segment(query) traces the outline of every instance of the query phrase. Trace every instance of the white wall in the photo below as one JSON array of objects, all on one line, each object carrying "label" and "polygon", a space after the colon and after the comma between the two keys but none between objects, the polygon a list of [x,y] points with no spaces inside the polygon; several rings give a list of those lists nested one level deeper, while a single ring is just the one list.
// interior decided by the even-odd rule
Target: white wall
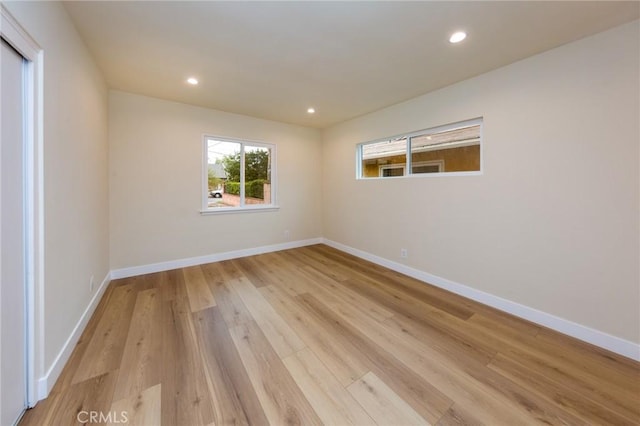
[{"label": "white wall", "polygon": [[43,304],[44,316],[37,343],[42,359],[37,360],[36,378],[45,375],[60,353],[93,296],[89,288],[89,277],[94,274],[97,287],[109,272],[108,196],[107,93],[106,84],[60,2],[5,2],[6,7],[44,50],[44,180],[45,214],[45,283]]},{"label": "white wall", "polygon": [[[252,248],[285,242],[284,231],[289,229],[291,241],[321,237],[321,138],[318,130],[274,122],[115,91],[111,91],[109,98],[110,187],[111,267],[117,269]],[[202,201],[202,147],[204,134],[268,142],[277,144],[278,203],[281,210],[273,212],[240,213],[203,216],[199,213]]]},{"label": "white wall", "polygon": [[[329,128],[323,134],[323,160],[324,198],[324,237],[399,263],[399,248],[409,249],[409,266],[586,326],[632,342],[640,342],[639,247],[639,149],[640,139],[639,74],[639,21],[561,47],[452,86]],[[480,116],[484,117],[484,175],[469,177],[427,177],[407,179],[355,180],[355,147],[357,143]]]}]

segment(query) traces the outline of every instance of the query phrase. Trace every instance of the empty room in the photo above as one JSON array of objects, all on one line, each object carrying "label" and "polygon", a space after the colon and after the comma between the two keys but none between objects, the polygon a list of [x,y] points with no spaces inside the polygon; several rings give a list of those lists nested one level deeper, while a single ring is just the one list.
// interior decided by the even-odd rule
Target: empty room
[{"label": "empty room", "polygon": [[0,425],[395,425],[640,425],[640,2],[634,1],[282,1],[2,1],[0,199]]}]

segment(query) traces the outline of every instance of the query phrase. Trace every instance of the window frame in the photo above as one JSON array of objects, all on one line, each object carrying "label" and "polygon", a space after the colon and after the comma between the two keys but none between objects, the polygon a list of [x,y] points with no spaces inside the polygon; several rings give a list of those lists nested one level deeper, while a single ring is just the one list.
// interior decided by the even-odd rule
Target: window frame
[{"label": "window frame", "polygon": [[[478,176],[483,174],[484,168],[483,160],[484,142],[483,130],[484,126],[484,121],[482,116],[475,118],[410,132],[359,143],[356,146],[356,180],[371,180],[409,178],[430,177],[455,176]],[[412,173],[412,153],[411,148],[412,142],[412,138],[422,136],[429,134],[438,133],[462,127],[470,126],[479,125],[479,137],[480,141],[479,146],[480,153],[479,170],[450,172],[424,173]],[[401,139],[407,138],[407,148],[405,154],[406,159],[405,163],[400,163],[405,169],[403,176],[384,177],[379,175],[368,177],[363,176],[363,148],[365,145],[394,140]]]},{"label": "window frame", "polygon": [[[277,203],[277,148],[276,144],[260,141],[227,137],[217,136],[209,134],[204,134],[202,140],[202,155],[201,188],[201,208],[200,213],[203,215],[209,215],[234,213],[276,211],[280,208]],[[236,143],[240,145],[240,206],[234,207],[208,207],[208,148],[209,140],[213,140],[231,143]],[[270,193],[271,200],[270,204],[245,204],[245,146],[267,148],[271,150],[270,171]]]}]

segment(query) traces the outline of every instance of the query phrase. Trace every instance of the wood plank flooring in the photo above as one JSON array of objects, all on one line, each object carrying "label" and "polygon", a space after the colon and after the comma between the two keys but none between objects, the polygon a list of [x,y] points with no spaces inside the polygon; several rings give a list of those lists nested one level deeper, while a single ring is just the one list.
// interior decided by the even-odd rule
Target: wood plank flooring
[{"label": "wood plank flooring", "polygon": [[25,414],[20,425],[73,425],[97,412],[94,424],[121,424],[136,425],[322,425],[460,425],[589,424],[640,425],[640,364],[322,245],[313,246],[112,281],[49,397]]}]

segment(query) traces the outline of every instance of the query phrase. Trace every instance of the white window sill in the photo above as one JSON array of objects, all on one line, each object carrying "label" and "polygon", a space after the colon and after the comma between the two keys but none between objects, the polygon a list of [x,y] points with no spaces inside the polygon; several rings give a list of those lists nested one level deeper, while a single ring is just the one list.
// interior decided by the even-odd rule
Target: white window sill
[{"label": "white window sill", "polygon": [[200,210],[200,214],[203,215],[232,214],[240,213],[263,212],[267,212],[278,211],[280,207],[276,205],[267,205],[269,206],[249,207],[227,207],[213,208]]},{"label": "white window sill", "polygon": [[382,177],[378,176],[372,177],[360,177],[356,176],[356,180],[370,181],[381,180],[404,179],[415,179],[428,178],[451,177],[474,176],[483,176],[483,171],[479,171],[455,172],[422,173],[417,173],[408,175],[400,176],[392,176]]}]

